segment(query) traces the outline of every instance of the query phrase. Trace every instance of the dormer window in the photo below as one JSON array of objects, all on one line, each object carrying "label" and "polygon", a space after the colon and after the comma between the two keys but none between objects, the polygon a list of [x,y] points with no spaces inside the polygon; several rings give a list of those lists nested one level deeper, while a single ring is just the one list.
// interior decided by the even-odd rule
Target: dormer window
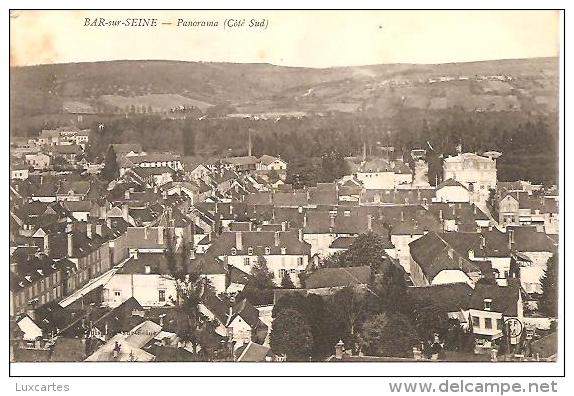
[{"label": "dormer window", "polygon": [[491,311],[492,305],[492,299],[484,299],[484,310],[487,311]]},{"label": "dormer window", "polygon": [[286,254],[286,248],[285,247],[281,247],[281,254],[284,255]]},{"label": "dormer window", "polygon": [[271,254],[271,250],[270,247],[266,247],[265,250],[265,255],[269,255]]},{"label": "dormer window", "polygon": [[350,217],[351,213],[351,211],[349,210],[345,210],[344,212],[344,216],[346,217]]},{"label": "dormer window", "polygon": [[248,249],[248,255],[253,255],[253,249],[254,248],[250,247]]},{"label": "dormer window", "polygon": [[237,253],[237,252],[236,248],[231,248],[231,255],[235,256]]}]

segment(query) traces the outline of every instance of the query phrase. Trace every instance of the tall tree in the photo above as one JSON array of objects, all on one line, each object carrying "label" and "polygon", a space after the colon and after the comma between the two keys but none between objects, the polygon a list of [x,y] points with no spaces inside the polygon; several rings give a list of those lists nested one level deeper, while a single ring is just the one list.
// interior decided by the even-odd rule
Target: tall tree
[{"label": "tall tree", "polygon": [[265,258],[259,255],[257,263],[253,267],[251,271],[251,278],[238,296],[238,298],[246,298],[251,303],[255,305],[271,304],[273,301],[273,290],[275,286],[273,279],[273,275],[268,269]]},{"label": "tall tree", "polygon": [[359,337],[359,343],[363,353],[373,356],[398,357],[412,357],[412,349],[418,342],[415,330],[407,317],[400,314],[393,314],[383,313],[375,316],[365,322],[362,327]]},{"label": "tall tree", "polygon": [[114,149],[110,146],[107,153],[105,160],[104,166],[101,173],[103,178],[108,181],[112,181],[119,177],[119,167],[117,163],[116,153],[115,153]]},{"label": "tall tree", "polygon": [[293,309],[285,309],[275,318],[270,335],[270,345],[275,354],[285,354],[288,361],[306,361],[311,355],[313,344],[313,338],[310,326],[307,323],[304,316],[298,311]]},{"label": "tall tree", "polygon": [[558,264],[557,260],[559,260],[556,253],[547,260],[547,267],[541,279],[542,295],[539,301],[539,311],[548,316],[556,317],[558,313]]}]

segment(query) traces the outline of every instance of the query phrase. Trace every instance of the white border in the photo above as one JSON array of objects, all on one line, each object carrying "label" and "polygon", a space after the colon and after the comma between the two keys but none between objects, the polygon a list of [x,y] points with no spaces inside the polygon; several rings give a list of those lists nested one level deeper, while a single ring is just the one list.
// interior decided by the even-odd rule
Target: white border
[{"label": "white border", "polygon": [[[561,375],[563,371],[563,354],[558,363],[499,363],[495,364],[483,363],[347,363],[332,364],[324,363],[245,364],[227,363],[173,363],[121,364],[106,363],[90,364],[77,363],[71,364],[30,364],[20,363],[12,365],[12,375],[130,375],[146,376],[155,375],[231,375],[235,376],[258,375],[264,376],[275,375],[326,375],[330,376],[353,375],[377,375],[404,376],[429,375],[453,375],[530,376]],[[89,9],[108,8],[123,8],[115,1],[104,0],[94,4],[78,2],[54,1],[47,3],[43,1],[10,1],[7,6],[0,31],[8,33],[8,21],[7,8],[64,8],[73,7]],[[379,8],[386,5],[375,1],[342,2],[338,0],[320,5],[302,1],[272,4],[265,1],[253,1],[240,4],[246,8]],[[239,4],[232,1],[220,2],[214,7],[213,3],[206,1],[191,3],[171,1],[154,2],[150,1],[140,1],[137,8],[237,8]],[[488,7],[499,8],[508,4],[493,1],[465,2],[433,1],[431,5],[437,8],[483,8]],[[528,8],[564,8],[568,3],[564,1],[523,1],[513,5]],[[560,174],[561,215],[562,236],[571,211],[564,218],[564,192],[568,192],[571,198],[574,194],[564,182],[564,173]],[[3,111],[6,129],[8,120],[8,75],[2,79],[4,96]],[[400,7],[386,7],[393,8],[428,8],[431,4],[423,1],[399,2]],[[2,365],[7,371],[8,342],[1,343],[5,358]],[[569,365],[573,366],[572,343],[570,340],[567,352]],[[5,48],[1,53],[4,61],[4,65],[8,66],[8,49],[4,41]],[[290,385],[286,378],[277,383],[279,389],[283,383],[297,392],[298,386]],[[8,340],[7,327],[5,323],[0,334],[1,339]],[[561,289],[563,294],[563,285],[569,283],[573,270],[569,268],[568,279],[561,281]],[[143,386],[147,382],[146,389],[151,390],[156,386],[148,387],[149,381],[130,380]],[[98,388],[99,392],[111,390],[109,384],[117,382],[105,380],[107,385],[103,388]],[[0,240],[8,241],[8,231],[4,226]],[[250,385],[249,393],[266,391]],[[561,136],[564,136],[563,113],[560,117]],[[8,156],[2,156],[4,169],[8,169]],[[5,294],[8,287],[8,278],[3,283]],[[560,333],[560,346],[564,341],[564,331]],[[561,85],[560,92],[561,104],[564,97],[564,92]],[[560,268],[564,268],[563,255],[560,255]],[[561,170],[564,169],[564,158],[560,157]],[[218,380],[211,380],[216,392]],[[569,296],[570,306],[574,306],[571,293]],[[561,244],[569,245],[567,240],[561,239]],[[5,317],[8,317],[7,304],[5,304]],[[565,76],[561,61],[561,77]],[[7,196],[5,197],[4,207],[8,207]],[[91,383],[97,384],[98,379],[94,379]],[[561,138],[561,147],[564,148],[564,142]],[[568,81],[567,89],[572,87]],[[571,19],[566,12],[566,19]],[[165,384],[161,387],[165,392]]]}]

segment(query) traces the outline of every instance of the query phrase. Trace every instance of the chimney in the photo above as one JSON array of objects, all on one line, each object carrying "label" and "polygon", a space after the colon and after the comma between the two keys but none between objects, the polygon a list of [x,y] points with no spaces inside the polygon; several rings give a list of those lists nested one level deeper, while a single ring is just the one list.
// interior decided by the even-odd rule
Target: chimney
[{"label": "chimney", "polygon": [[470,261],[471,259],[471,261],[475,259],[475,257],[474,250],[470,249],[468,252],[468,257]]},{"label": "chimney", "polygon": [[298,238],[300,242],[303,242],[303,231],[302,229],[298,229]]},{"label": "chimney", "polygon": [[342,340],[340,339],[338,343],[335,346],[335,357],[337,360],[341,360],[343,356],[344,348],[344,344]]},{"label": "chimney", "polygon": [[92,224],[90,223],[89,222],[86,226],[86,234],[89,239],[92,239]]},{"label": "chimney", "polygon": [[229,208],[229,213],[230,215],[233,214],[233,207],[230,203]]},{"label": "chimney", "polygon": [[404,222],[404,213],[401,209],[400,216],[400,221],[403,222]]},{"label": "chimney", "polygon": [[305,213],[303,217],[303,226],[306,227],[307,227],[307,214]]},{"label": "chimney", "polygon": [[372,231],[372,216],[369,214],[367,217],[367,229],[369,232]]},{"label": "chimney", "polygon": [[127,223],[128,219],[129,213],[129,208],[127,204],[122,204],[122,217]]},{"label": "chimney", "polygon": [[112,218],[108,217],[106,219],[106,226],[111,229],[112,228],[111,219]]},{"label": "chimney", "polygon": [[73,233],[71,232],[67,234],[67,255],[68,257],[72,257],[73,255]]},{"label": "chimney", "polygon": [[97,224],[95,227],[95,231],[97,235],[102,236],[103,236],[102,233],[102,226],[101,224]]},{"label": "chimney", "polygon": [[235,246],[238,251],[242,251],[243,249],[242,237],[242,233],[241,231],[237,231],[236,233],[235,231]]},{"label": "chimney", "polygon": [[486,242],[484,235],[480,234],[480,248],[483,249],[485,248]]},{"label": "chimney", "polygon": [[274,242],[275,246],[279,246],[280,242],[280,235],[279,231],[276,231],[274,234]]},{"label": "chimney", "polygon": [[477,213],[477,206],[475,205],[473,205],[473,210],[475,216]]},{"label": "chimney", "polygon": [[44,243],[43,249],[46,254],[49,254],[50,246],[49,240],[49,236],[47,233],[43,238],[43,245]]},{"label": "chimney", "polygon": [[514,242],[513,230],[508,230],[508,249],[511,250],[512,250]]},{"label": "chimney", "polygon": [[130,193],[129,189],[126,189],[124,192],[124,198],[125,200],[129,200],[130,198]]},{"label": "chimney", "polygon": [[439,211],[439,219],[442,223],[443,219],[443,211],[441,208]]},{"label": "chimney", "polygon": [[287,229],[287,223],[288,222],[284,221],[281,223],[281,227],[282,231],[286,231]]}]

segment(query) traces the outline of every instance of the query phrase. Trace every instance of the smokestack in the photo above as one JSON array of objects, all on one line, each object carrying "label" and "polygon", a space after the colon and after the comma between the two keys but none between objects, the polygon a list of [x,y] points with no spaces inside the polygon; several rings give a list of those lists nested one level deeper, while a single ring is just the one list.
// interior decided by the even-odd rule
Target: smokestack
[{"label": "smokestack", "polygon": [[276,231],[274,235],[274,242],[275,246],[279,246],[280,242],[280,236],[279,231]]},{"label": "smokestack", "polygon": [[508,230],[508,246],[509,250],[512,250],[514,242],[514,239],[513,230]]},{"label": "smokestack", "polygon": [[242,251],[243,249],[242,237],[242,233],[239,231],[237,232],[235,232],[235,237],[236,241],[235,242],[236,248],[238,251]]},{"label": "smokestack", "polygon": [[252,149],[251,132],[251,128],[249,128],[248,131],[248,156],[251,156],[252,154]]},{"label": "smokestack", "polygon": [[129,208],[127,204],[122,204],[122,215],[123,219],[127,222],[129,217]]},{"label": "smokestack", "polygon": [[68,257],[72,257],[73,255],[73,232],[72,234],[71,232],[67,234],[67,255]]}]

